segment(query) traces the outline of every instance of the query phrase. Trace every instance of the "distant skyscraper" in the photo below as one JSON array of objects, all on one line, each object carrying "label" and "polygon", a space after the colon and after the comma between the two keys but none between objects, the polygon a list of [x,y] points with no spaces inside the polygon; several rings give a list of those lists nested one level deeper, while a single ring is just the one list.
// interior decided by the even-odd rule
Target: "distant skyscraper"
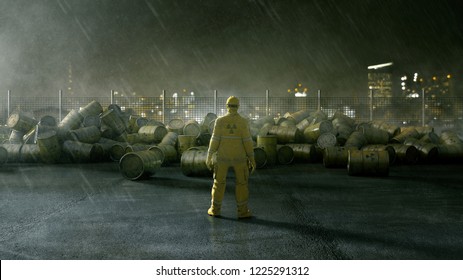
[{"label": "distant skyscraper", "polygon": [[392,84],[393,86],[392,67],[393,63],[392,62],[388,63],[381,64],[368,66],[368,84],[369,92],[373,91],[373,97],[388,98],[392,98]]}]

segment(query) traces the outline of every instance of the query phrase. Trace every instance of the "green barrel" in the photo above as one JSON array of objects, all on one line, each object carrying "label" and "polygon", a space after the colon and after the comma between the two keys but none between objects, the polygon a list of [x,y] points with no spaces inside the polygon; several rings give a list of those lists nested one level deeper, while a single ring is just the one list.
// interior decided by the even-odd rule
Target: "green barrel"
[{"label": "green barrel", "polygon": [[389,162],[391,166],[395,161],[396,159],[396,153],[394,148],[390,145],[385,145],[378,144],[374,145],[369,145],[363,146],[361,150],[366,151],[387,151],[389,155]]},{"label": "green barrel", "polygon": [[344,146],[347,147],[356,147],[357,149],[361,149],[363,146],[367,145],[367,140],[365,136],[362,132],[358,131],[354,131],[349,137],[346,142]]},{"label": "green barrel", "polygon": [[138,133],[142,135],[151,143],[160,143],[164,137],[168,132],[165,126],[154,126],[146,125],[148,126],[144,126],[139,129]]},{"label": "green barrel", "polygon": [[20,151],[23,144],[1,144],[0,147],[4,148],[7,151],[8,155],[8,163],[16,163],[20,162]]},{"label": "green barrel", "polygon": [[419,158],[419,152],[414,146],[399,144],[389,144],[389,146],[393,147],[395,151],[396,154],[396,158],[398,162],[409,164],[414,164],[418,162]]},{"label": "green barrel", "polygon": [[39,146],[36,144],[23,144],[20,151],[20,162],[23,163],[37,163],[42,161]]},{"label": "green barrel", "polygon": [[312,144],[317,142],[319,136],[325,133],[329,133],[333,130],[333,126],[331,121],[325,120],[318,123],[309,126],[304,130],[303,134],[305,139],[307,143]]},{"label": "green barrel", "polygon": [[176,147],[178,139],[178,134],[174,132],[170,131],[163,137],[163,138],[159,144],[160,145],[170,145],[174,147]]},{"label": "green barrel", "polygon": [[76,141],[68,140],[63,143],[63,147],[62,147],[64,155],[68,156],[70,160],[77,163],[81,163],[94,162],[101,161],[104,157],[104,151],[102,146],[97,144],[89,144]]},{"label": "green barrel", "polygon": [[92,100],[92,101],[83,107],[82,106],[79,110],[79,112],[82,116],[84,118],[88,116],[99,116],[103,111],[103,109],[100,103],[94,100]]},{"label": "green barrel", "polygon": [[48,131],[38,135],[37,140],[37,144],[40,150],[40,155],[44,163],[54,163],[58,162],[61,156],[62,149],[60,144],[59,139],[55,131]]},{"label": "green barrel", "polygon": [[155,152],[148,150],[143,151],[131,152],[126,154],[120,159],[119,164],[119,168],[121,173],[126,179],[133,180],[137,180],[149,177],[153,175],[160,169],[161,165],[161,161],[158,156]]},{"label": "green barrel", "polygon": [[300,142],[303,138],[303,134],[301,132],[297,127],[293,126],[272,126],[267,134],[271,135],[275,135],[277,138],[277,143],[281,144],[292,143],[296,143]]},{"label": "green barrel", "polygon": [[174,146],[170,145],[166,145],[159,144],[159,145],[150,147],[149,150],[153,151],[157,153],[159,158],[162,159],[162,163],[163,165],[167,165],[178,161],[178,156],[177,151]]},{"label": "green barrel", "polygon": [[201,127],[196,120],[190,120],[186,122],[183,128],[183,135],[188,135],[197,137],[200,135],[201,131]]},{"label": "green barrel", "polygon": [[100,119],[101,117],[102,123],[103,123],[112,130],[114,135],[119,135],[125,132],[126,131],[126,127],[125,123],[119,114],[113,109],[108,109],[108,110],[101,114]]},{"label": "green barrel", "polygon": [[278,163],[283,165],[287,165],[292,163],[294,159],[294,153],[293,149],[289,146],[285,145],[278,145],[277,148],[277,159]]},{"label": "green barrel", "polygon": [[389,172],[389,160],[387,151],[370,151],[352,150],[348,150],[348,164],[347,166],[348,174],[352,176],[388,176]]},{"label": "green barrel", "polygon": [[337,140],[336,136],[332,133],[331,132],[327,132],[320,135],[317,139],[317,146],[318,146],[322,149],[328,147],[332,147],[337,145]]},{"label": "green barrel", "polygon": [[8,152],[5,148],[0,146],[0,166],[6,163],[7,163],[8,159]]},{"label": "green barrel", "polygon": [[190,135],[178,135],[178,156],[181,156],[183,153],[184,152],[189,149],[196,146],[196,136]]},{"label": "green barrel", "polygon": [[109,151],[110,159],[114,161],[119,161],[125,153],[125,150],[128,145],[127,143],[116,143],[112,145]]},{"label": "green barrel", "polygon": [[7,126],[11,128],[12,129],[26,133],[30,131],[32,129],[37,125],[38,121],[30,117],[29,117],[22,113],[14,113],[9,116],[9,117],[7,121]]},{"label": "green barrel", "polygon": [[256,168],[260,169],[261,168],[265,167],[265,166],[267,162],[267,156],[265,150],[261,147],[254,147],[254,156],[256,163]]},{"label": "green barrel", "polygon": [[70,140],[82,142],[91,144],[96,143],[100,140],[101,136],[101,132],[99,128],[95,126],[91,126],[87,127],[82,127],[74,130],[70,130],[68,133],[68,137],[66,137]]},{"label": "green barrel", "polygon": [[206,164],[207,156],[207,148],[203,147],[194,147],[187,150],[182,154],[181,159],[181,167],[182,173],[186,176],[196,177],[197,176],[212,176],[212,171],[208,169]]},{"label": "green barrel", "polygon": [[315,145],[309,144],[287,144],[287,146],[291,147],[293,151],[294,155],[294,159],[295,161],[304,162],[315,162],[317,157]]},{"label": "green barrel", "polygon": [[413,127],[403,127],[405,128],[401,128],[401,132],[397,135],[393,137],[390,141],[390,142],[395,143],[402,143],[404,142],[406,138],[420,138],[420,135],[417,130]]},{"label": "green barrel", "polygon": [[182,119],[178,118],[174,118],[176,119],[172,119],[168,122],[167,127],[168,131],[176,133],[179,135],[183,134],[183,129],[185,125],[185,123]]},{"label": "green barrel", "polygon": [[324,149],[323,154],[323,163],[326,168],[346,168],[348,163],[348,151],[351,150],[357,150],[357,148],[355,147],[328,147]]}]

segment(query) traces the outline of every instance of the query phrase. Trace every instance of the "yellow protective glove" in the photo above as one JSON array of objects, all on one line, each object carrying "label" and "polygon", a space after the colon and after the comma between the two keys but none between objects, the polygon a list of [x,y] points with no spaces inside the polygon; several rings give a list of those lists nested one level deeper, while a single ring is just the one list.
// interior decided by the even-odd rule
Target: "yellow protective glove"
[{"label": "yellow protective glove", "polygon": [[249,165],[250,173],[253,174],[256,168],[256,164],[255,159],[254,157],[250,158],[248,160]]},{"label": "yellow protective glove", "polygon": [[208,154],[206,161],[206,165],[208,169],[212,171],[214,167],[212,156],[212,154]]}]

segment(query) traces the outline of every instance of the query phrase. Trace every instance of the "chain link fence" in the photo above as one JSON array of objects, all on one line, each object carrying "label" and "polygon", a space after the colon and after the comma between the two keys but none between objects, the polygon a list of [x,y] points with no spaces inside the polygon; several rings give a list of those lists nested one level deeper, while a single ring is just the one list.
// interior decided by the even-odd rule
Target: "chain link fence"
[{"label": "chain link fence", "polygon": [[[240,114],[251,119],[257,119],[269,115],[276,117],[282,117],[288,112],[292,113],[301,110],[315,111],[319,109],[332,116],[337,110],[360,122],[364,122],[372,120],[380,120],[396,124],[401,126],[416,125],[444,126],[450,128],[456,125],[463,126],[463,97],[450,97],[440,98],[432,97],[408,98],[350,97],[336,97],[320,95],[310,95],[306,97],[289,97],[271,96],[268,91],[264,95],[250,97],[246,96],[240,97]],[[16,112],[21,112],[38,119],[45,115],[49,115],[61,120],[72,109],[79,109],[93,100],[97,101],[105,108],[111,104],[116,104],[124,111],[130,114],[144,117],[166,123],[171,120],[179,118],[186,121],[194,119],[199,122],[209,113],[214,113],[222,117],[226,112],[225,102],[228,97],[219,96],[215,90],[210,96],[189,96],[171,97],[172,94],[165,92],[158,97],[120,96],[112,93],[106,96],[90,97],[65,96],[58,94],[54,97],[22,97],[11,93],[0,95],[0,124],[6,124],[9,115]]]}]

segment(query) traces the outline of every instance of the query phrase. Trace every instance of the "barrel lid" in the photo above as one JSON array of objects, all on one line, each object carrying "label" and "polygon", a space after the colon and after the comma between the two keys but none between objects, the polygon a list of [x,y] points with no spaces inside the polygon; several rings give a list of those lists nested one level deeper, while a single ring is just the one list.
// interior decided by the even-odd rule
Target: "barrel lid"
[{"label": "barrel lid", "polygon": [[318,146],[322,148],[331,147],[336,145],[337,144],[337,140],[335,135],[331,133],[323,133],[318,137],[317,142]]},{"label": "barrel lid", "polygon": [[8,127],[12,128],[15,127],[18,122],[20,118],[19,114],[15,113],[14,113],[10,115],[7,121],[7,123]]},{"label": "barrel lid", "polygon": [[121,172],[124,177],[131,180],[135,180],[139,178],[143,175],[144,169],[143,161],[137,154],[132,152],[133,153],[128,153],[123,156],[120,160],[119,166]]},{"label": "barrel lid", "polygon": [[173,119],[168,122],[168,128],[173,129],[179,129],[183,128],[185,124],[183,120],[178,118],[174,119]]}]

